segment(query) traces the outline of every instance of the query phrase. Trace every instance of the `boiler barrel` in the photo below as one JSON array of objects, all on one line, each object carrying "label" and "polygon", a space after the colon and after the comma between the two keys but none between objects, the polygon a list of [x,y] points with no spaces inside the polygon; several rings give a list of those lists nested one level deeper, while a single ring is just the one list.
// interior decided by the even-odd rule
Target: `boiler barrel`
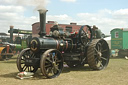
[{"label": "boiler barrel", "polygon": [[65,41],[61,39],[59,40],[52,38],[35,38],[37,37],[33,38],[31,42],[30,43],[30,47],[32,51],[36,52],[40,50],[41,49],[57,49],[63,51],[68,51],[72,50],[74,46],[73,47],[72,41]]}]

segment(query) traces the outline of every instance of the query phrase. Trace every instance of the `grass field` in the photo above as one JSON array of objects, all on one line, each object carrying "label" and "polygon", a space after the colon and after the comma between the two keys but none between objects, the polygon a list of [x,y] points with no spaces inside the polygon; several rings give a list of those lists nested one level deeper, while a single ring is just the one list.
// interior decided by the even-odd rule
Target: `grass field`
[{"label": "grass field", "polygon": [[40,69],[35,73],[33,78],[20,80],[21,79],[17,79],[16,76],[18,72],[18,70],[16,66],[16,60],[17,59],[13,58],[7,61],[0,61],[0,85],[128,85],[128,60],[124,59],[120,59],[114,58],[115,59],[110,59],[110,61],[107,68],[103,70],[99,71],[93,71],[87,66],[79,68],[75,68],[73,69],[66,67],[64,68],[62,73],[57,78],[51,79],[46,79],[41,75],[40,70]]}]

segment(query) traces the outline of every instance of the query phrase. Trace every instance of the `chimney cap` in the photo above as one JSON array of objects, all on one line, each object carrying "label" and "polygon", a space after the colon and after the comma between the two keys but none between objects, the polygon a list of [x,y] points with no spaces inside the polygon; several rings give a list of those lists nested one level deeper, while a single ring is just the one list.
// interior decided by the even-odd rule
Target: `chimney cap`
[{"label": "chimney cap", "polygon": [[49,10],[44,9],[40,9],[38,10],[40,14],[47,12]]},{"label": "chimney cap", "polygon": [[14,26],[10,25],[12,26],[9,27],[13,29]]}]

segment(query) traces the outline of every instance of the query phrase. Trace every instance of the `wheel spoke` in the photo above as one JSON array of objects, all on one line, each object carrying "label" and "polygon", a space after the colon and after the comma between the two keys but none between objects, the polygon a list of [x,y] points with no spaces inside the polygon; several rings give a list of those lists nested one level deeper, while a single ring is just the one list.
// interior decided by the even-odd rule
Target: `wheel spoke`
[{"label": "wheel spoke", "polygon": [[99,60],[98,59],[98,55],[96,54],[94,58],[95,61]]},{"label": "wheel spoke", "polygon": [[95,52],[94,56],[95,54],[97,58],[100,57],[99,53],[101,53],[95,48],[94,47]]},{"label": "wheel spoke", "polygon": [[59,70],[58,66],[55,66],[55,68],[58,72]]},{"label": "wheel spoke", "polygon": [[48,68],[47,69],[47,75],[51,72],[52,68],[50,67]]},{"label": "wheel spoke", "polygon": [[101,61],[99,61],[101,67],[104,67]]},{"label": "wheel spoke", "polygon": [[103,50],[100,52],[105,52],[109,50],[107,49]]},{"label": "wheel spoke", "polygon": [[45,68],[50,67],[52,65],[50,64],[46,65],[45,64]]},{"label": "wheel spoke", "polygon": [[29,66],[28,67],[28,71],[30,71]]},{"label": "wheel spoke", "polygon": [[86,31],[85,33],[84,29],[82,29],[83,34],[87,35],[86,34]]},{"label": "wheel spoke", "polygon": [[25,68],[25,64],[22,68],[23,70]]},{"label": "wheel spoke", "polygon": [[97,51],[100,51],[100,47],[98,45],[97,47]]},{"label": "wheel spoke", "polygon": [[26,65],[23,70],[24,72],[27,68],[27,67]]},{"label": "wheel spoke", "polygon": [[53,72],[54,69],[52,67],[51,72],[54,76],[54,70]]},{"label": "wheel spoke", "polygon": [[98,51],[95,47],[94,49],[98,54]]},{"label": "wheel spoke", "polygon": [[59,63],[63,61],[62,60],[58,60],[55,62]]},{"label": "wheel spoke", "polygon": [[101,47],[104,47],[102,46],[106,43],[102,42]]},{"label": "wheel spoke", "polygon": [[102,49],[101,44],[102,43],[98,43],[97,45],[97,49],[100,53],[101,51],[101,47]]},{"label": "wheel spoke", "polygon": [[104,60],[107,61],[107,58],[104,58],[103,56],[100,58]]},{"label": "wheel spoke", "polygon": [[20,63],[23,64],[25,64],[25,62]]},{"label": "wheel spoke", "polygon": [[51,63],[53,63],[53,61],[52,61],[48,58],[45,59],[47,60]]},{"label": "wheel spoke", "polygon": [[32,52],[31,57],[32,58],[34,58],[34,54]]},{"label": "wheel spoke", "polygon": [[23,55],[24,59],[28,58],[27,55]]},{"label": "wheel spoke", "polygon": [[32,66],[30,66],[30,71],[32,71]]}]

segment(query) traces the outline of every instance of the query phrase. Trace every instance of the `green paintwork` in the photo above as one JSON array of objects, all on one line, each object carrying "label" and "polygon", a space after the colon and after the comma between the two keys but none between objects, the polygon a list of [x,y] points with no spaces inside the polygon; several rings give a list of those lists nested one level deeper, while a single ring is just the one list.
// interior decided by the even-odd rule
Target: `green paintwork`
[{"label": "green paintwork", "polygon": [[25,48],[27,48],[27,44],[26,40],[22,40],[22,46],[23,50]]},{"label": "green paintwork", "polygon": [[[28,30],[16,29],[12,29],[13,31],[13,33],[26,34],[32,34],[32,30]],[[12,31],[10,30],[7,32],[10,33]]]},{"label": "green paintwork", "polygon": [[123,31],[123,49],[128,49],[128,31]]},{"label": "green paintwork", "polygon": [[15,50],[18,51],[16,50],[21,50],[22,48],[21,44],[16,44]]},{"label": "green paintwork", "polygon": [[114,49],[128,49],[128,29],[123,29],[117,28],[112,30],[111,31],[111,48]]},{"label": "green paintwork", "polygon": [[27,48],[27,45],[26,40],[22,40],[22,43],[20,44],[16,44],[15,50],[17,51],[20,50]]}]

